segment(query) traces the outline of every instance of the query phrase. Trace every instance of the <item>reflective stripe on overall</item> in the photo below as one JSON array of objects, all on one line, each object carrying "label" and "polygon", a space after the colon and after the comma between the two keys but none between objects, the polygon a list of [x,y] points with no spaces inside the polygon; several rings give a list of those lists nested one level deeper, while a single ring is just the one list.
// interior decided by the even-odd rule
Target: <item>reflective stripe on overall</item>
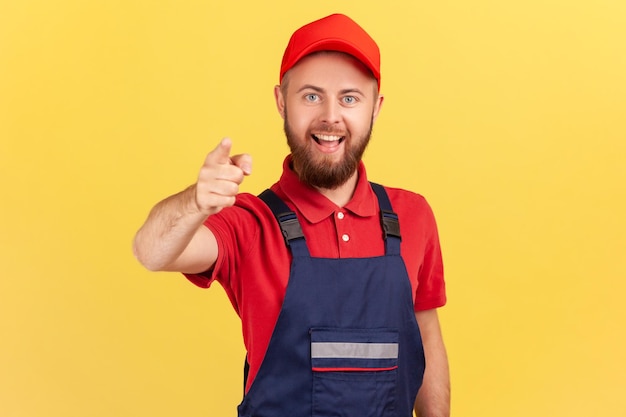
[{"label": "reflective stripe on overall", "polygon": [[311,257],[296,216],[273,192],[267,190],[260,196],[276,215],[293,257],[288,285],[281,311],[261,367],[238,409],[239,417],[411,417],[416,395],[421,384],[425,365],[421,340],[413,308],[412,291],[405,265],[400,255],[400,236],[397,218],[382,186],[372,184],[381,208],[381,235],[385,240],[385,255],[380,257],[335,259]]}]

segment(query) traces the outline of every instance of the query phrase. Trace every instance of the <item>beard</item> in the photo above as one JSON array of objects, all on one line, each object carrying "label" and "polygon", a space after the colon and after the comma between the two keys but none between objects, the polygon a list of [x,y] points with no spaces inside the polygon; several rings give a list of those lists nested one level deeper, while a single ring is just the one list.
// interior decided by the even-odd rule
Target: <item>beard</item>
[{"label": "beard", "polygon": [[[356,171],[371,137],[373,122],[372,118],[368,131],[361,137],[353,141],[351,136],[345,136],[343,140],[345,149],[341,161],[336,162],[326,155],[313,155],[312,145],[309,132],[304,141],[298,138],[289,125],[287,113],[285,108],[284,121],[284,129],[288,144],[291,150],[293,167],[302,182],[315,188],[335,189],[347,182]],[[317,131],[322,131],[328,134],[334,134],[333,128],[326,126],[317,127]]]}]

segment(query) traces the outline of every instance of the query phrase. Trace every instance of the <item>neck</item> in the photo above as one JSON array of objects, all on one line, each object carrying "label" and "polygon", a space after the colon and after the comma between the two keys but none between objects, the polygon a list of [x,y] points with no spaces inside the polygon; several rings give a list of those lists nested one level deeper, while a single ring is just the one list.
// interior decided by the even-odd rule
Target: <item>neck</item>
[{"label": "neck", "polygon": [[354,173],[345,183],[334,189],[329,189],[325,188],[315,187],[319,192],[335,204],[340,207],[344,207],[351,199],[354,193],[358,179],[358,173],[356,170]]}]

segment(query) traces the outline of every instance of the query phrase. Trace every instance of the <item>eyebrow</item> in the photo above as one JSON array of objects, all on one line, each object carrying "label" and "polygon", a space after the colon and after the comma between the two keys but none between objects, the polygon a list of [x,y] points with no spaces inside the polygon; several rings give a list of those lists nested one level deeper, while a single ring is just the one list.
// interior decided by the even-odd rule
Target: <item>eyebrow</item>
[{"label": "eyebrow", "polygon": [[[308,84],[306,84],[296,91],[299,93],[305,90],[309,89],[319,93],[323,93],[326,91],[322,88],[314,85]],[[340,94],[344,94],[355,93],[365,96],[362,91],[356,88],[350,88],[346,89],[340,90]]]},{"label": "eyebrow", "polygon": [[303,91],[308,89],[321,93],[323,93],[325,90],[319,87],[310,84],[306,84],[301,87],[301,88],[297,90],[297,93],[299,93]]}]

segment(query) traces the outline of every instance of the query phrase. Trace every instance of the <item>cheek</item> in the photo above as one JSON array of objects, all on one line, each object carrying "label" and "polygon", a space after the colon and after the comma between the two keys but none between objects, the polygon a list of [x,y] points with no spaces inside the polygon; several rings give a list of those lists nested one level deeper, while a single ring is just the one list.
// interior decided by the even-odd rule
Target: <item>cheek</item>
[{"label": "cheek", "polygon": [[358,111],[348,114],[344,118],[344,122],[346,126],[353,134],[360,133],[364,131],[369,130],[371,123],[372,117],[372,113],[368,111],[364,110],[362,111]]},{"label": "cheek", "polygon": [[294,107],[289,108],[287,113],[289,125],[293,131],[299,134],[306,134],[307,130],[311,127],[312,120],[311,110],[308,111],[305,109]]}]

